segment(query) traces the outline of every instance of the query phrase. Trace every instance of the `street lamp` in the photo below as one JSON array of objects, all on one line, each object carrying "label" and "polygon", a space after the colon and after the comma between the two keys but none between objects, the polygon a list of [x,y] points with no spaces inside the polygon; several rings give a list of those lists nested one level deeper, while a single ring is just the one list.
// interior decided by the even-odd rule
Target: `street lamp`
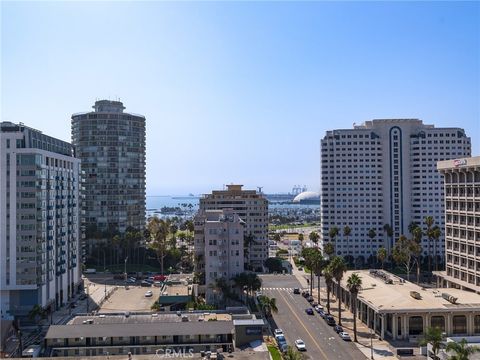
[{"label": "street lamp", "polygon": [[128,257],[129,256],[127,256],[124,261],[124,271],[125,283],[126,285],[127,279],[127,273],[126,268]]}]

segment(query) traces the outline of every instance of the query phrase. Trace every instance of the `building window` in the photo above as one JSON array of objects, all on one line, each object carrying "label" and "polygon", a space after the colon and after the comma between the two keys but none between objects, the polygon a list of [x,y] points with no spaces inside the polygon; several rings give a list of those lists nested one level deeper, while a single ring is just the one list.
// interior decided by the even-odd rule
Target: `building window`
[{"label": "building window", "polygon": [[409,318],[409,335],[421,335],[423,332],[423,318],[420,316],[413,316]]},{"label": "building window", "polygon": [[467,333],[467,327],[466,316],[462,315],[456,315],[458,316],[453,316],[453,334],[463,334]]},{"label": "building window", "polygon": [[480,315],[475,315],[474,318],[474,332],[475,334],[479,334],[480,332]]},{"label": "building window", "polygon": [[432,328],[440,328],[444,333],[445,329],[445,320],[444,316],[432,316],[431,319],[430,323]]}]

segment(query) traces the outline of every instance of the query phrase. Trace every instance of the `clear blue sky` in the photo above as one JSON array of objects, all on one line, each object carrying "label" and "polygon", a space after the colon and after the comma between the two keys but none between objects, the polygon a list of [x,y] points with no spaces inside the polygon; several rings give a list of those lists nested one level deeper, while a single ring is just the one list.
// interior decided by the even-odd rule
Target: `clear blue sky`
[{"label": "clear blue sky", "polygon": [[96,98],[121,98],[128,110],[147,116],[147,194],[178,194],[207,192],[226,183],[241,183],[250,187],[263,186],[266,192],[287,192],[295,184],[305,184],[312,190],[318,190],[320,165],[319,142],[328,129],[343,128],[375,118],[414,117],[439,126],[463,126],[472,138],[474,155],[480,154],[480,2],[403,2],[232,3],[94,2],[1,2],[1,120],[21,122],[61,139],[70,140],[70,114],[90,110]]}]

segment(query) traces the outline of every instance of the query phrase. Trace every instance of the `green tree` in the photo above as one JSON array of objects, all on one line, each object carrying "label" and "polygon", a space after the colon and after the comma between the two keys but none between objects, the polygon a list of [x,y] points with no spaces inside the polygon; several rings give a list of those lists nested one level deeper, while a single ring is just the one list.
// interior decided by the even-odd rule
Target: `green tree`
[{"label": "green tree", "polygon": [[432,346],[432,350],[435,357],[436,358],[437,358],[439,350],[443,340],[442,329],[438,327],[427,327],[425,334],[423,338],[419,343],[421,346],[425,346],[430,343]]},{"label": "green tree", "polygon": [[420,266],[422,249],[421,242],[423,234],[422,229],[418,225],[412,229],[412,241],[416,244],[412,249],[415,265],[416,263],[416,281],[418,285],[420,281]]},{"label": "green tree", "polygon": [[313,276],[314,276],[312,268],[313,268],[313,263],[316,251],[319,248],[304,248],[303,247],[301,255],[305,260],[305,264],[308,268],[310,271],[310,282],[309,280],[310,286],[310,294],[312,294],[313,290],[313,280],[314,282]]},{"label": "green tree", "polygon": [[164,275],[164,261],[169,247],[168,238],[170,228],[170,224],[168,220],[159,219],[158,217],[151,217],[148,221],[147,226],[148,232],[150,237],[147,240],[149,245],[155,252],[158,261],[161,267],[161,274]]},{"label": "green tree", "polygon": [[254,243],[255,245],[255,236],[251,233],[249,233],[244,235],[244,252],[245,262],[248,263],[250,258],[251,252],[251,248]]},{"label": "green tree", "polygon": [[275,257],[273,258],[269,258],[265,260],[265,266],[268,270],[270,273],[275,272],[281,273],[283,271],[282,260],[281,258]]},{"label": "green tree", "polygon": [[332,274],[335,279],[337,283],[337,289],[338,309],[338,324],[342,326],[341,317],[341,281],[345,272],[347,271],[347,266],[343,257],[335,256],[332,260],[329,265],[331,268]]},{"label": "green tree", "polygon": [[393,228],[389,225],[391,224],[384,224],[383,229],[384,233],[388,236],[386,237],[391,241],[387,241],[388,246],[387,247],[388,251],[388,255],[391,255],[393,243],[393,237],[394,233]]},{"label": "green tree", "polygon": [[313,248],[315,249],[315,251],[312,256],[311,263],[312,268],[311,269],[311,273],[316,275],[317,277],[317,285],[318,283],[317,292],[318,301],[320,304],[320,279],[322,272],[323,268],[325,267],[326,263],[321,252],[318,248]]},{"label": "green tree", "polygon": [[281,241],[281,235],[279,233],[275,233],[273,237],[273,239],[277,242]]},{"label": "green tree", "polygon": [[383,247],[382,247],[378,249],[377,254],[377,258],[381,264],[383,270],[384,268],[384,263],[387,257],[387,250]]},{"label": "green tree", "polygon": [[[367,234],[370,239],[370,254],[371,256],[374,255],[373,248],[373,242],[376,236],[376,232],[374,228],[370,228],[372,229],[369,229],[368,234]],[[372,262],[373,264],[373,261]]]},{"label": "green tree", "polygon": [[34,321],[38,326],[39,324],[41,319],[45,318],[46,314],[46,312],[44,308],[38,304],[35,304],[29,312],[28,314],[28,318],[32,321]]},{"label": "green tree", "polygon": [[334,246],[331,242],[324,244],[324,252],[329,258],[333,255],[335,251]]},{"label": "green tree", "polygon": [[336,245],[335,240],[338,234],[339,234],[339,230],[338,227],[334,226],[333,227],[329,229],[329,237],[333,245],[334,253],[335,255],[336,253]]},{"label": "green tree", "polygon": [[291,346],[289,346],[288,345],[287,350],[283,355],[283,359],[286,360],[303,360],[304,358],[302,354],[297,350]]},{"label": "green tree", "polygon": [[435,271],[438,271],[438,262],[436,249],[436,245],[438,241],[441,236],[441,230],[439,226],[435,225],[432,230],[432,234],[434,247],[434,265]]},{"label": "green tree", "polygon": [[351,300],[353,316],[353,321],[354,341],[357,342],[357,338],[356,315],[357,297],[358,293],[361,288],[362,284],[362,281],[359,275],[353,272],[347,280],[347,287],[351,295]]},{"label": "green tree", "polygon": [[409,239],[405,236],[401,235],[397,241],[394,247],[393,252],[393,258],[396,263],[404,267],[406,271],[407,275],[407,280],[411,279],[410,278],[410,272],[413,266],[414,254],[416,250],[417,245],[414,241]]},{"label": "green tree", "polygon": [[319,234],[317,232],[313,231],[311,232],[310,232],[309,236],[309,240],[311,241],[317,246],[319,239]]},{"label": "green tree", "polygon": [[299,233],[298,235],[298,239],[299,241],[303,241],[304,240],[304,236],[303,233]]},{"label": "green tree", "polygon": [[270,317],[273,313],[277,313],[278,309],[276,303],[276,299],[272,297],[271,299],[270,297],[263,295],[261,295],[258,300],[261,307],[266,317]]},{"label": "green tree", "polygon": [[328,267],[324,268],[323,273],[326,285],[327,291],[327,313],[330,314],[330,294],[332,290],[333,284],[333,275],[332,270],[330,266],[326,266]]},{"label": "green tree", "polygon": [[448,360],[469,360],[471,355],[475,353],[480,352],[480,348],[476,346],[469,346],[466,339],[463,338],[460,342],[451,341],[447,343],[445,350],[448,352],[452,352],[455,354],[448,357]]},{"label": "green tree", "polygon": [[424,219],[424,224],[425,224],[427,228],[425,233],[428,239],[428,249],[427,253],[428,261],[428,270],[429,274],[432,270],[431,265],[431,260],[430,251],[431,243],[433,239],[433,233],[432,228],[435,221],[433,217],[431,216],[426,216]]},{"label": "green tree", "polygon": [[348,249],[349,247],[349,237],[351,234],[351,228],[347,225],[345,225],[343,229],[343,235],[346,239]]}]

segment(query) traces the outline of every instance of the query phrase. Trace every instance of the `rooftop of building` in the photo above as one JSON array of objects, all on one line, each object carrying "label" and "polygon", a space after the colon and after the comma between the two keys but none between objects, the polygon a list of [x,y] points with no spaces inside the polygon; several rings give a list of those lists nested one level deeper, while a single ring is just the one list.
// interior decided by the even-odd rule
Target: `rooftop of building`
[{"label": "rooftop of building", "polygon": [[221,321],[181,322],[170,322],[165,326],[159,326],[159,323],[128,323],[121,326],[117,323],[106,323],[54,325],[50,326],[44,339],[94,337],[119,337],[142,336],[162,336],[185,335],[229,334],[233,332],[234,328],[233,321]]},{"label": "rooftop of building", "polygon": [[[341,282],[343,288],[346,288],[347,280],[351,274],[356,273],[362,278],[362,288],[357,297],[368,304],[379,312],[422,312],[431,310],[442,312],[450,312],[456,310],[480,310],[480,295],[475,293],[463,290],[451,288],[437,288],[431,289],[423,288],[409,281],[406,281],[395,275],[382,270],[375,270],[375,273],[370,273],[374,270],[360,270],[354,271],[350,270],[345,273]],[[442,296],[443,292],[457,299],[455,303],[450,302]],[[412,297],[411,292],[419,293],[418,299]],[[389,279],[393,282],[390,284],[386,283],[385,279]]]},{"label": "rooftop of building", "polygon": [[131,314],[127,317],[123,314],[105,314],[99,313],[94,316],[89,316],[85,315],[77,316],[68,322],[68,325],[85,325],[84,322],[89,323],[92,325],[119,324],[123,325],[128,324],[149,324],[182,323],[182,322],[197,323],[214,319],[218,321],[232,321],[232,316],[228,313],[202,312],[199,311],[195,312],[167,313]]},{"label": "rooftop of building", "polygon": [[112,114],[119,113],[127,115],[130,115],[138,117],[145,118],[144,115],[132,113],[128,113],[124,112],[126,108],[120,100],[116,101],[103,99],[101,100],[96,100],[94,105],[91,107],[95,110],[92,112],[80,112],[72,114],[72,118],[78,116],[93,113],[107,113]]},{"label": "rooftop of building", "polygon": [[442,170],[454,170],[468,168],[479,168],[480,166],[480,156],[475,156],[473,157],[461,158],[457,159],[447,160],[437,162],[437,169],[441,171]]},{"label": "rooftop of building", "polygon": [[230,185],[225,185],[226,189],[220,190],[213,190],[211,194],[205,194],[201,196],[201,200],[206,198],[210,198],[214,197],[218,195],[224,195],[233,196],[235,195],[243,197],[260,197],[264,198],[265,195],[261,192],[261,187],[258,191],[256,190],[244,190],[243,185],[235,184],[228,184]]}]

